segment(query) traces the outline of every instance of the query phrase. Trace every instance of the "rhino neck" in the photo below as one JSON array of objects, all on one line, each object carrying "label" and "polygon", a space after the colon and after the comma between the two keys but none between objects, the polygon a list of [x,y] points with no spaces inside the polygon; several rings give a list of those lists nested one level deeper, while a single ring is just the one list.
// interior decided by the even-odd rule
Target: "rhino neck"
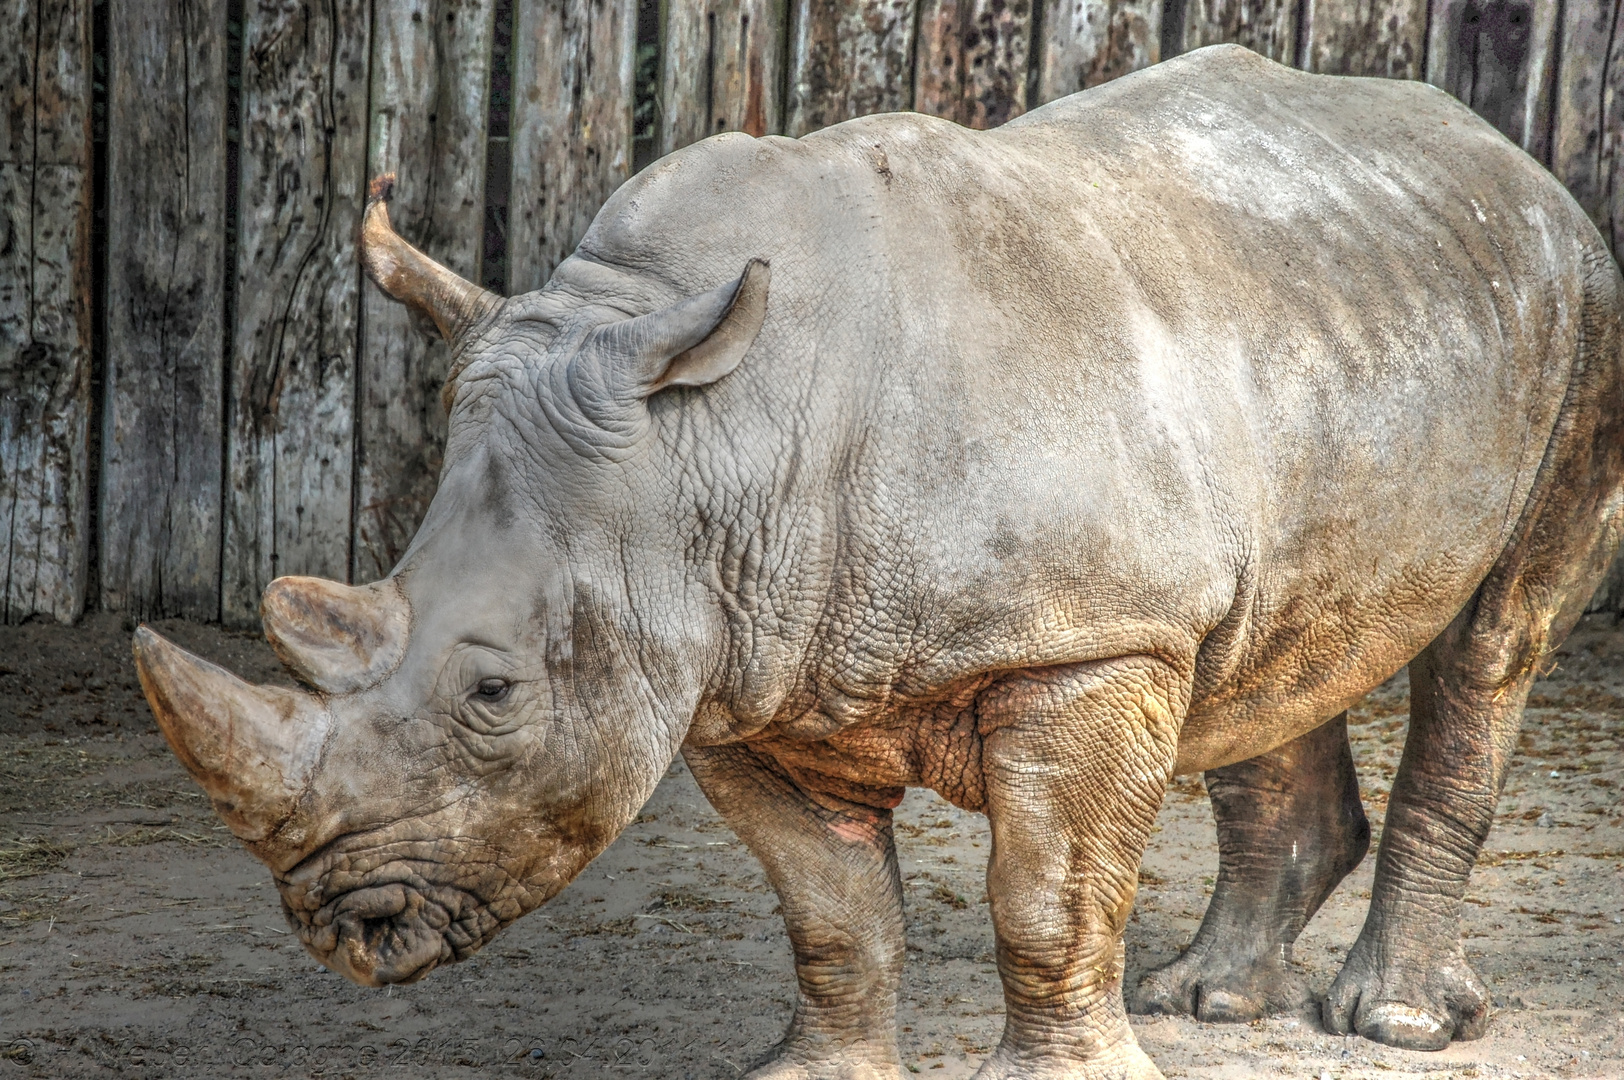
[{"label": "rhino neck", "polygon": [[[645,553],[653,536],[659,582],[626,581],[640,625],[668,625],[700,675],[693,738],[716,742],[749,736],[785,712],[815,708],[807,673],[823,665],[830,596],[852,593],[840,582],[875,572],[850,562],[874,557],[855,525],[868,517],[857,478],[874,475],[875,441],[864,435],[885,424],[886,397],[877,391],[875,341],[888,350],[882,367],[894,372],[910,362],[891,290],[883,281],[786,250],[766,224],[744,228],[721,243],[700,244],[665,235],[686,218],[637,209],[634,199],[607,224],[637,219],[637,229],[607,228],[603,218],[541,292],[510,302],[516,317],[548,324],[551,334],[542,362],[525,364],[533,385],[523,396],[539,402],[535,423],[560,444],[549,450],[569,471],[591,466],[619,474],[612,484],[627,496],[614,513]],[[572,400],[564,365],[581,326],[644,314],[726,280],[757,255],[774,260],[767,319],[739,367],[710,386],[670,389],[647,398],[647,424],[623,430],[605,430]],[[646,176],[615,197],[621,203],[650,185]],[[762,208],[740,208],[741,220],[762,217]],[[737,140],[723,140],[716,149],[743,148]],[[862,260],[885,275],[885,260]],[[578,557],[599,558],[584,544]],[[546,461],[526,469],[556,470]],[[469,385],[483,373],[470,367]]]},{"label": "rhino neck", "polygon": [[[681,499],[672,509],[678,539],[686,546],[689,576],[715,636],[691,739],[702,745],[744,738],[762,729],[784,709],[794,707],[824,611],[823,604],[838,577],[840,513],[834,497],[834,445],[806,433],[807,426],[791,407],[761,408],[754,400],[758,388],[741,384],[728,387],[727,400],[662,402],[656,418],[664,455],[674,472],[663,484]],[[739,411],[750,414],[746,422],[735,419]]]}]

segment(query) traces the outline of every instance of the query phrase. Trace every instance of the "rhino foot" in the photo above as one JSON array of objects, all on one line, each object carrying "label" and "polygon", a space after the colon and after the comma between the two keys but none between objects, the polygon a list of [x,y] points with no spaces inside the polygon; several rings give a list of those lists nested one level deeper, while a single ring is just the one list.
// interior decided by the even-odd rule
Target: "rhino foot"
[{"label": "rhino foot", "polygon": [[839,1063],[823,1062],[812,1064],[778,1061],[752,1071],[743,1080],[901,1080],[906,1074],[900,1066],[865,1062],[851,1062]]},{"label": "rhino foot", "polygon": [[860,1042],[839,1047],[819,1046],[811,1042],[791,1037],[759,1058],[742,1080],[901,1080],[906,1074],[899,1061],[894,1043],[889,1045]]},{"label": "rhino foot", "polygon": [[1442,1050],[1453,1040],[1473,1040],[1485,1034],[1490,1008],[1490,995],[1456,943],[1428,949],[1411,946],[1401,958],[1388,953],[1385,964],[1375,958],[1387,950],[1368,946],[1361,936],[1329,991],[1323,1009],[1324,1026],[1333,1034],[1346,1035],[1356,1033],[1375,1042],[1408,1050]]},{"label": "rhino foot", "polygon": [[1118,1044],[1109,1051],[1084,1061],[1070,1057],[1024,1054],[1000,1046],[974,1075],[973,1080],[1165,1080],[1164,1075],[1131,1038]]},{"label": "rhino foot", "polygon": [[1139,1014],[1191,1016],[1200,1021],[1215,1023],[1245,1023],[1272,1015],[1300,1012],[1315,1000],[1305,981],[1276,957],[1262,958],[1211,949],[1199,952],[1194,947],[1178,959],[1143,976],[1132,996],[1131,1011]]}]

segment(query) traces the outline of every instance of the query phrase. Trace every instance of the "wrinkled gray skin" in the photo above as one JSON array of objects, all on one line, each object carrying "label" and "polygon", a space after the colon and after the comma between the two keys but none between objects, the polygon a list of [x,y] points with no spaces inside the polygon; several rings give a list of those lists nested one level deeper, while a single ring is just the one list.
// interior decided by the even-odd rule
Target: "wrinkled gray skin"
[{"label": "wrinkled gray skin", "polygon": [[[215,799],[275,873],[293,924],[323,963],[368,984],[411,980],[471,952],[560,889],[631,820],[679,751],[709,797],[769,870],[794,944],[801,997],[789,1035],[756,1079],[902,1077],[893,1027],[904,927],[889,808],[914,784],[989,816],[995,842],[987,879],[1008,1011],[1004,1036],[980,1078],[1159,1077],[1125,1020],[1121,943],[1142,850],[1170,775],[1207,771],[1223,839],[1223,876],[1195,947],[1136,991],[1142,1007],[1245,1020],[1300,998],[1286,962],[1293,937],[1369,842],[1340,713],[1409,662],[1413,727],[1392,797],[1368,920],[1324,1006],[1328,1028],[1420,1048],[1482,1033],[1489,1001],[1456,940],[1459,898],[1491,819],[1529,685],[1592,591],[1616,537],[1621,482],[1619,278],[1599,236],[1556,181],[1452,98],[1421,84],[1297,74],[1235,47],[1214,47],[1052,104],[990,133],[916,115],[871,116],[797,140],[721,135],[661,160],[623,187],[545,288],[492,309],[461,342],[444,476],[426,521],[385,589],[409,606],[409,638],[348,690],[283,702],[318,733],[286,750],[295,784],[269,827],[238,827],[239,797]],[[771,263],[760,332],[733,290],[751,259]]]}]

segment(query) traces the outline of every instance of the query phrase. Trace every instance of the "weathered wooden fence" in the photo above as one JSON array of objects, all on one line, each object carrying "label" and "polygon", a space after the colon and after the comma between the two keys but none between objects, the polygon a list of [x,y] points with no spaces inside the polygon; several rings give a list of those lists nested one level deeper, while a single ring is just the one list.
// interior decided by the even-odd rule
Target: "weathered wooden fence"
[{"label": "weathered wooden fence", "polygon": [[801,134],[865,112],[913,108],[982,128],[1193,47],[1230,40],[1313,71],[1430,80],[1462,98],[1566,181],[1612,242],[1624,227],[1619,151],[1624,131],[1624,0],[443,0],[0,0],[0,621],[43,615],[71,621],[87,607],[252,622],[262,586],[282,572],[364,580],[384,574],[406,543],[435,485],[444,423],[437,395],[448,357],[412,332],[404,312],[361,284],[354,245],[367,176],[393,170],[402,176],[394,217],[412,239],[461,273],[509,293],[537,288],[577,241],[603,199],[642,162],[722,129]]}]

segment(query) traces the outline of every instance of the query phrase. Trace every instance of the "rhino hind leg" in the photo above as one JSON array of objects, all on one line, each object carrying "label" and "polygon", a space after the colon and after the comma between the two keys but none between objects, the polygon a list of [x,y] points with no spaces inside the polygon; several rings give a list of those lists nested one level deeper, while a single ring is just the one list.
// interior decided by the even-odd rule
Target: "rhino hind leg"
[{"label": "rhino hind leg", "polygon": [[1411,1050],[1435,1050],[1485,1034],[1490,1005],[1488,991],[1468,962],[1459,938],[1459,913],[1470,872],[1490,828],[1533,672],[1516,673],[1512,683],[1496,688],[1497,679],[1472,679],[1462,662],[1482,640],[1467,615],[1411,662],[1411,727],[1389,805],[1366,923],[1327,995],[1322,1011],[1326,1028],[1334,1034],[1358,1034],[1381,1043]]},{"label": "rhino hind leg", "polygon": [[1325,1028],[1335,1034],[1357,1034],[1384,1044],[1411,1050],[1441,1050],[1454,1040],[1474,1040],[1487,1032],[1491,995],[1466,958],[1460,939],[1459,916],[1470,873],[1490,830],[1520,726],[1525,700],[1551,645],[1567,628],[1554,618],[1528,618],[1490,582],[1451,626],[1410,663],[1410,730],[1390,798],[1366,921],[1322,1005]]},{"label": "rhino hind leg", "polygon": [[1190,1015],[1207,1022],[1248,1022],[1267,1015],[1298,1011],[1313,1002],[1313,995],[1291,964],[1291,947],[1312,916],[1368,850],[1370,830],[1361,804],[1344,715],[1264,755],[1205,773],[1219,837],[1220,865],[1214,894],[1192,944],[1178,959],[1144,976],[1130,1002],[1135,1013]]},{"label": "rhino hind leg", "polygon": [[1470,872],[1489,832],[1531,686],[1596,589],[1617,546],[1624,506],[1624,389],[1621,385],[1619,273],[1598,246],[1587,287],[1583,340],[1560,416],[1511,541],[1465,608],[1411,663],[1411,721],[1401,764],[1392,789],[1366,922],[1328,994],[1322,1012],[1327,1029],[1409,1049],[1443,1049],[1453,1039],[1474,1039],[1485,1033],[1490,1005],[1488,992],[1467,961],[1459,940],[1459,914]]}]

